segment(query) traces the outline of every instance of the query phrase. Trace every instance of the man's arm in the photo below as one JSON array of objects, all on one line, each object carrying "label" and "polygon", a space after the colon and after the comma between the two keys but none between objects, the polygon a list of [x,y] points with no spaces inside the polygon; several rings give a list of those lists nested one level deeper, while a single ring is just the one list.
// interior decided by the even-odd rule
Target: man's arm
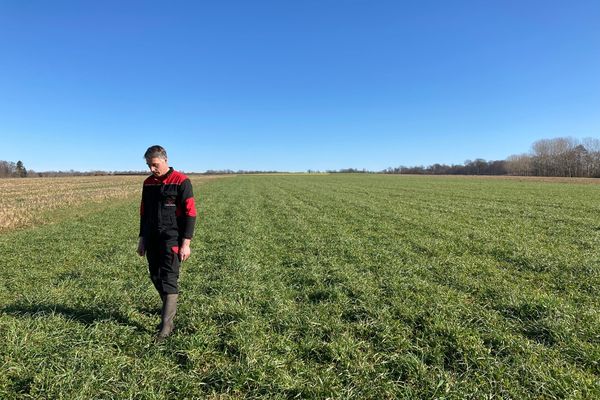
[{"label": "man's arm", "polygon": [[181,261],[185,261],[191,254],[190,244],[194,231],[196,219],[196,213],[195,204],[192,187],[190,180],[186,179],[181,186],[181,205],[184,215],[183,220],[182,235],[183,237],[180,250],[180,257]]},{"label": "man's arm", "polygon": [[144,210],[144,193],[143,195],[144,190],[142,190],[142,199],[140,205],[140,221],[139,236],[137,252],[139,256],[144,256],[145,254],[145,245],[143,236],[144,228],[144,221],[145,217]]}]

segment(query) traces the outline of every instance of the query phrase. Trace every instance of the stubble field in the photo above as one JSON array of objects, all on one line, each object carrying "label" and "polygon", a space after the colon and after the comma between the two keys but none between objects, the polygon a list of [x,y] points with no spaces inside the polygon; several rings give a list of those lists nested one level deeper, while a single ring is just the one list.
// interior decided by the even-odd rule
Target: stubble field
[{"label": "stubble field", "polygon": [[[600,398],[600,185],[568,182],[469,178],[350,175],[292,176],[243,176],[204,182],[193,179],[199,214],[192,257],[183,267],[176,334],[160,345],[152,341],[160,301],[148,279],[144,260],[136,256],[140,178],[137,191],[120,199],[69,206],[40,225],[6,230],[0,234],[0,398],[220,398],[441,398],[452,399],[475,398]],[[7,204],[5,189],[0,204]]]},{"label": "stubble field", "polygon": [[53,219],[53,212],[60,212],[75,208],[83,211],[87,207],[96,203],[107,203],[128,198],[140,192],[140,176],[95,176],[71,178],[67,177],[43,178],[0,179],[0,233],[27,226],[43,224]]}]

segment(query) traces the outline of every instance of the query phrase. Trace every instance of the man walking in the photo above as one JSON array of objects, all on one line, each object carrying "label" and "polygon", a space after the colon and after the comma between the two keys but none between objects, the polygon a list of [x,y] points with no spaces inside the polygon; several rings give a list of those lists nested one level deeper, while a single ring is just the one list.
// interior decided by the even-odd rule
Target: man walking
[{"label": "man walking", "polygon": [[162,300],[161,322],[158,328],[159,332],[158,338],[163,339],[169,336],[174,328],[173,320],[176,312],[178,293],[178,283],[180,263],[190,257],[190,243],[193,235],[196,217],[196,213],[191,182],[188,177],[168,166],[167,152],[163,147],[156,145],[148,148],[144,155],[146,162],[152,173],[143,183],[142,197],[140,211],[140,229],[137,253],[141,256],[146,255],[149,266],[150,278],[159,294]]}]

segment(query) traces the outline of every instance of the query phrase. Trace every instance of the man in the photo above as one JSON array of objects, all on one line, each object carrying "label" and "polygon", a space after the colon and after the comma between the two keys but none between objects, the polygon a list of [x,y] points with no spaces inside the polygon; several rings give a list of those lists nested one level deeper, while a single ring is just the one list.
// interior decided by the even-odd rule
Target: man
[{"label": "man", "polygon": [[159,294],[162,300],[161,324],[157,327],[159,331],[158,338],[163,339],[169,336],[174,328],[173,320],[176,312],[178,293],[178,283],[180,262],[187,260],[191,254],[190,243],[193,235],[196,217],[196,212],[191,183],[187,176],[169,167],[166,150],[160,146],[156,145],[148,148],[144,155],[146,162],[152,173],[143,183],[143,187],[140,214],[140,229],[137,253],[141,256],[146,255],[149,266],[150,278]]}]

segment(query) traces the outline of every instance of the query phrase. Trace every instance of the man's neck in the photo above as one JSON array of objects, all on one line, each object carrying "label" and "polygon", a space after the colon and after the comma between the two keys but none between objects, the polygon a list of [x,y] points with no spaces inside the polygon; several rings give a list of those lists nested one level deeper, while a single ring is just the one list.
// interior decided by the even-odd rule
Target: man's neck
[{"label": "man's neck", "polygon": [[173,170],[172,166],[171,168],[170,166],[167,171],[162,175],[156,178],[158,179],[162,181],[162,180],[166,179],[166,178]]}]

